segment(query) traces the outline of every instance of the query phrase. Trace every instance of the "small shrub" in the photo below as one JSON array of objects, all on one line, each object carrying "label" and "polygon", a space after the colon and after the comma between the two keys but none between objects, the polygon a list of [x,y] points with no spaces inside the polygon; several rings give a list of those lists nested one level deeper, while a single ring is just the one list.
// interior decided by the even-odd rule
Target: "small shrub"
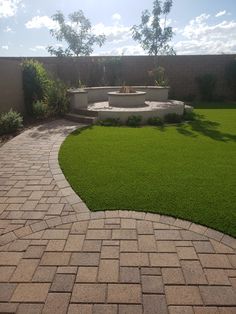
[{"label": "small shrub", "polygon": [[68,110],[69,106],[69,99],[67,95],[67,87],[60,80],[56,80],[51,82],[50,86],[47,92],[46,99],[47,104],[51,115],[61,115],[65,114]]},{"label": "small shrub", "polygon": [[148,72],[149,76],[153,77],[155,85],[158,86],[167,86],[168,84],[168,80],[165,73],[165,68],[160,66],[159,66]]},{"label": "small shrub", "polygon": [[42,101],[37,101],[32,104],[32,114],[36,119],[40,119],[45,118],[49,115],[49,112],[48,107],[46,103]]},{"label": "small shrub", "polygon": [[170,123],[180,123],[182,120],[182,116],[178,114],[174,113],[170,113],[166,115],[165,114],[164,120],[165,122]]},{"label": "small shrub", "polygon": [[148,122],[149,125],[158,126],[162,126],[164,123],[163,119],[159,117],[153,117],[149,118],[147,122]]},{"label": "small shrub", "polygon": [[22,63],[23,70],[23,80],[24,98],[26,107],[28,114],[32,115],[32,104],[36,101],[43,101],[46,96],[51,83],[47,72],[42,64],[35,60],[27,60]]},{"label": "small shrub", "polygon": [[133,127],[135,127],[140,126],[142,119],[142,117],[141,116],[137,116],[133,115],[129,117],[127,121],[127,125]]},{"label": "small shrub", "polygon": [[186,111],[185,109],[184,113],[183,118],[185,121],[192,121],[196,120],[196,114],[192,111]]},{"label": "small shrub", "polygon": [[121,124],[119,118],[106,118],[108,119],[100,120],[98,121],[98,125],[105,126],[120,126]]},{"label": "small shrub", "polygon": [[23,127],[23,119],[19,112],[13,111],[12,108],[9,112],[1,114],[0,117],[0,135],[16,132],[19,129]]},{"label": "small shrub", "polygon": [[213,100],[214,96],[214,93],[216,85],[217,80],[214,74],[207,73],[196,78],[200,94],[202,100],[210,101]]}]

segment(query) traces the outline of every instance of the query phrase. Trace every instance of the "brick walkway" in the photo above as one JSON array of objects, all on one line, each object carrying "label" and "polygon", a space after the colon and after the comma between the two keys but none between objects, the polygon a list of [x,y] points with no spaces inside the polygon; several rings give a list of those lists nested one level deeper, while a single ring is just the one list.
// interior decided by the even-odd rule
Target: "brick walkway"
[{"label": "brick walkway", "polygon": [[35,314],[60,314],[64,313],[75,314],[125,314],[156,313],[165,314],[236,313],[236,240],[216,231],[184,221],[160,215],[123,211],[112,211],[91,213],[79,197],[75,195],[62,174],[57,161],[58,150],[64,138],[77,126],[67,121],[60,120],[28,130],[0,148],[0,308],[0,313]]}]

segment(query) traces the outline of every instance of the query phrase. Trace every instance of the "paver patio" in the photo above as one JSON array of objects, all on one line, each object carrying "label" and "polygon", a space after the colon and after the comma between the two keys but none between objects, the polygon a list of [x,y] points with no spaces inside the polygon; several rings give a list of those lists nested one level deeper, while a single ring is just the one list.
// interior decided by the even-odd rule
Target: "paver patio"
[{"label": "paver patio", "polygon": [[127,314],[176,313],[187,314],[236,313],[236,240],[217,231],[185,221],[155,214],[126,211],[91,212],[70,187],[63,175],[57,161],[58,150],[62,141],[77,125],[65,120],[58,120],[53,122],[29,129],[0,148],[0,307],[0,313],[34,314],[61,313],[92,313]]}]

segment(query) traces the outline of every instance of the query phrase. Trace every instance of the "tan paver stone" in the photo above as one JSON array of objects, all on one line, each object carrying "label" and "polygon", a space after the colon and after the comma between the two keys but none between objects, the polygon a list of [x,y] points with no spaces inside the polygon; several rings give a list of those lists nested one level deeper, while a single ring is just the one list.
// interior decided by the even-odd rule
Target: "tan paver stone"
[{"label": "tan paver stone", "polygon": [[193,308],[190,306],[170,306],[168,307],[169,311],[169,314],[194,314]]},{"label": "tan paver stone", "polygon": [[79,267],[76,279],[76,282],[84,283],[91,282],[95,283],[97,280],[98,267]]},{"label": "tan paver stone", "polygon": [[72,302],[87,303],[104,303],[106,298],[106,284],[75,284],[73,290],[71,300]]},{"label": "tan paver stone", "polygon": [[45,246],[41,246],[37,245],[39,246],[29,246],[26,251],[24,255],[24,258],[30,258],[32,259],[37,258],[41,258],[42,254],[43,255],[45,248]]},{"label": "tan paver stone", "polygon": [[112,233],[112,239],[119,240],[133,240],[137,239],[137,235],[136,230],[130,229],[131,230],[125,229],[121,229],[117,230],[113,230]]},{"label": "tan paver stone", "polygon": [[93,314],[117,314],[117,312],[118,306],[113,304],[95,304],[93,308]]},{"label": "tan paver stone", "polygon": [[138,234],[154,234],[152,222],[148,221],[144,221],[140,220],[142,221],[137,221],[137,230]]},{"label": "tan paver stone", "polygon": [[43,256],[40,263],[42,265],[51,266],[57,266],[68,265],[70,259],[71,253],[52,252],[45,252]]},{"label": "tan paver stone", "polygon": [[120,251],[123,252],[137,252],[138,250],[138,242],[136,241],[131,241],[121,240],[120,243]]},{"label": "tan paver stone", "polygon": [[54,266],[39,266],[36,271],[33,277],[32,281],[35,282],[52,282],[56,271],[56,267]]},{"label": "tan paver stone", "polygon": [[111,230],[102,230],[98,229],[98,230],[91,229],[87,231],[86,238],[87,240],[91,239],[89,240],[96,240],[111,239]]},{"label": "tan paver stone", "polygon": [[65,251],[69,251],[74,252],[81,251],[83,246],[84,236],[85,235],[69,235],[67,239],[66,244],[64,250]]},{"label": "tan paver stone", "polygon": [[120,282],[123,283],[139,283],[140,281],[140,277],[139,268],[137,267],[121,267],[120,270]]},{"label": "tan paver stone", "polygon": [[144,309],[143,313],[146,314],[168,314],[168,311],[165,296],[163,295],[144,295],[143,298],[143,305]]},{"label": "tan paver stone", "polygon": [[181,264],[186,282],[188,284],[203,285],[208,283],[206,279],[206,277],[201,265],[199,262],[200,261],[190,261],[184,260],[180,262],[182,263]]},{"label": "tan paver stone", "polygon": [[142,281],[141,279],[142,285],[142,289],[143,293],[153,293],[160,294],[164,293],[164,287],[163,283],[162,278],[161,276],[144,276],[146,275],[142,276]]},{"label": "tan paver stone", "polygon": [[69,232],[69,230],[57,230],[59,229],[53,230],[49,229],[44,231],[42,239],[67,239]]},{"label": "tan paver stone", "polygon": [[179,261],[177,254],[173,253],[150,253],[150,260],[151,266],[164,267],[178,267],[180,266]]},{"label": "tan paver stone", "polygon": [[175,253],[176,251],[176,246],[175,241],[157,241],[157,251],[163,253]]},{"label": "tan paver stone", "polygon": [[108,291],[107,302],[110,303],[141,303],[141,289],[140,285],[136,284],[108,284]]},{"label": "tan paver stone", "polygon": [[122,218],[121,221],[121,228],[124,229],[136,229],[136,220],[132,219],[128,219]]},{"label": "tan paver stone", "polygon": [[46,251],[55,251],[55,252],[59,251],[63,251],[63,250],[65,246],[66,240],[49,240],[48,244],[46,248]]},{"label": "tan paver stone", "polygon": [[99,260],[100,254],[98,253],[81,252],[79,253],[72,253],[70,264],[70,265],[85,266],[96,266],[99,264]]},{"label": "tan paver stone", "polygon": [[93,308],[92,304],[70,304],[69,307],[68,314],[92,314],[92,306]]},{"label": "tan paver stone", "polygon": [[76,274],[77,272],[77,267],[71,266],[62,266],[57,268],[57,273],[66,274]]},{"label": "tan paver stone", "polygon": [[208,281],[210,285],[230,285],[230,282],[226,273],[225,270],[221,269],[205,269],[205,273]]},{"label": "tan paver stone", "polygon": [[231,264],[235,269],[236,267],[236,255],[235,254],[233,255],[228,255],[228,258]]},{"label": "tan paver stone", "polygon": [[120,253],[120,266],[149,266],[149,262],[148,255],[147,253]]},{"label": "tan paver stone", "polygon": [[165,289],[166,296],[168,305],[202,305],[203,303],[200,295],[199,288],[194,286],[166,286]]},{"label": "tan paver stone", "polygon": [[90,220],[88,225],[88,229],[104,229],[104,219],[100,219],[96,220]]},{"label": "tan paver stone", "polygon": [[153,235],[139,235],[138,237],[138,241],[139,251],[142,252],[156,252],[157,248],[155,238]]},{"label": "tan paver stone", "polygon": [[12,302],[44,302],[46,299],[50,285],[51,284],[45,283],[20,283],[16,288],[13,295],[11,299]]},{"label": "tan paver stone", "polygon": [[83,251],[88,252],[99,252],[101,251],[101,247],[102,241],[100,240],[85,240],[83,243]]},{"label": "tan paver stone", "polygon": [[101,282],[118,282],[119,274],[119,261],[117,260],[100,260],[98,275],[98,281]]},{"label": "tan paver stone", "polygon": [[125,304],[127,305],[119,305],[119,312],[117,313],[122,314],[141,314],[143,313],[142,306],[143,305],[131,305]]},{"label": "tan paver stone", "polygon": [[0,283],[0,302],[6,302],[10,301],[10,300],[17,285],[12,283]]},{"label": "tan paver stone", "polygon": [[39,260],[35,259],[22,259],[19,263],[16,269],[11,278],[11,282],[30,282],[37,267],[39,262]]},{"label": "tan paver stone", "polygon": [[42,313],[43,314],[49,314],[53,313],[62,314],[66,314],[67,312],[68,307],[70,299],[70,294],[68,293],[49,293],[46,300]]},{"label": "tan paver stone", "polygon": [[195,251],[198,253],[215,253],[214,247],[212,245],[210,241],[193,241],[193,244],[195,248]]},{"label": "tan paver stone", "polygon": [[57,292],[68,292],[72,291],[75,279],[75,275],[69,274],[56,274],[53,281],[52,285],[50,289],[50,291]]},{"label": "tan paver stone", "polygon": [[141,270],[141,274],[144,275],[155,275],[160,276],[161,274],[161,268],[157,267],[142,267]]},{"label": "tan paver stone", "polygon": [[177,253],[179,257],[179,259],[188,260],[197,260],[198,258],[198,257],[193,247],[177,247]]},{"label": "tan paver stone", "polygon": [[0,266],[0,281],[3,282],[8,282],[14,271],[15,271],[16,267],[12,266]]},{"label": "tan paver stone", "polygon": [[104,259],[114,259],[119,258],[119,247],[115,246],[103,246],[101,252],[101,258]]},{"label": "tan paver stone", "polygon": [[0,252],[0,265],[12,266],[17,265],[22,257],[23,257],[23,253],[21,252]]},{"label": "tan paver stone", "polygon": [[79,221],[81,222],[77,222],[73,223],[71,231],[72,234],[85,234],[87,230],[88,226],[88,221]]},{"label": "tan paver stone", "polygon": [[43,308],[43,304],[26,304],[28,303],[24,304],[25,303],[21,304],[20,304],[18,309],[17,314],[41,314]]},{"label": "tan paver stone", "polygon": [[198,256],[203,267],[208,268],[232,268],[232,266],[230,262],[226,255],[216,254],[199,254]]},{"label": "tan paver stone", "polygon": [[194,313],[197,314],[219,314],[218,308],[216,307],[196,307],[195,305],[194,309]]},{"label": "tan paver stone", "polygon": [[164,283],[167,284],[185,284],[185,282],[181,268],[163,268],[161,269]]},{"label": "tan paver stone", "polygon": [[227,305],[232,306],[232,305],[236,306],[236,292],[231,288],[233,287],[219,286],[200,286],[200,292],[202,296],[205,305],[214,305],[223,306]]},{"label": "tan paver stone", "polygon": [[236,314],[236,307],[218,307],[219,314]]},{"label": "tan paver stone", "polygon": [[11,313],[9,314],[16,313],[18,305],[18,303],[0,303],[0,313],[5,313],[3,314]]},{"label": "tan paver stone", "polygon": [[182,238],[180,232],[181,231],[175,230],[155,230],[155,236],[157,240],[182,240]]}]

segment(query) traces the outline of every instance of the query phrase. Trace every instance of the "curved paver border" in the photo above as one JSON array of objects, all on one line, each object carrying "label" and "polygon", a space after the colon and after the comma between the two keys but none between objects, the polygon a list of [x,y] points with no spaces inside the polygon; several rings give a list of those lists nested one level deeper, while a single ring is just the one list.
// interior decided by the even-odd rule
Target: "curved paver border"
[{"label": "curved paver border", "polygon": [[155,222],[159,222],[184,229],[184,230],[188,230],[215,240],[232,248],[236,251],[236,239],[221,232],[215,230],[192,222],[169,216],[142,212],[138,211],[137,212],[133,211],[121,210],[91,212],[82,200],[74,191],[66,179],[60,167],[58,159],[58,155],[61,144],[67,136],[78,128],[76,125],[70,132],[63,133],[53,144],[49,154],[49,165],[52,175],[62,194],[75,211],[76,213],[70,215],[52,218],[37,222],[6,233],[0,237],[0,245],[2,246],[22,237],[26,236],[32,233],[54,227],[64,223],[74,222],[91,219],[110,218],[131,218],[147,220]]}]

